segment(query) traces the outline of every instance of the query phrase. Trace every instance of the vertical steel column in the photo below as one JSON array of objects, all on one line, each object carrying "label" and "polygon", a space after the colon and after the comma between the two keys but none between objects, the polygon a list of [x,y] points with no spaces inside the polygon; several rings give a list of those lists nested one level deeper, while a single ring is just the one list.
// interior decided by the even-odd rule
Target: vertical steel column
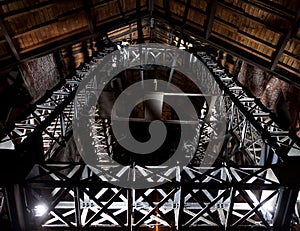
[{"label": "vertical steel column", "polygon": [[26,208],[25,199],[22,188],[19,184],[12,184],[14,185],[9,185],[5,187],[5,196],[7,200],[8,209],[9,217],[11,223],[11,227],[13,231],[26,231],[30,230],[29,227],[28,220],[26,215],[27,213]]},{"label": "vertical steel column", "polygon": [[132,224],[133,220],[133,189],[127,189],[127,201],[128,205],[127,214],[127,225],[128,229],[126,230],[131,231],[133,230],[133,222]]},{"label": "vertical steel column", "polygon": [[74,194],[75,208],[75,212],[76,226],[78,227],[82,227],[81,220],[80,203],[80,194],[79,187],[74,187]]},{"label": "vertical steel column", "polygon": [[297,199],[298,194],[298,190],[290,188],[291,187],[285,187],[280,190],[280,193],[279,198],[277,204],[277,205],[274,216],[273,229],[275,231],[284,231],[289,230],[290,224],[291,224],[292,216],[294,212],[295,208],[295,204]]}]

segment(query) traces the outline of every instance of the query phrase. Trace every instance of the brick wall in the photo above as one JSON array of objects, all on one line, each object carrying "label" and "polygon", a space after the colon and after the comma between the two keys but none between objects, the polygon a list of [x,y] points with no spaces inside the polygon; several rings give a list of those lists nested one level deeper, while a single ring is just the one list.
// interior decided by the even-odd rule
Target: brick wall
[{"label": "brick wall", "polygon": [[20,68],[23,78],[32,97],[36,100],[43,96],[46,92],[48,90],[55,86],[59,81],[60,77],[56,63],[53,54],[50,54],[45,56],[31,60],[21,65]]},{"label": "brick wall", "polygon": [[255,96],[261,99],[262,103],[269,109],[275,113],[276,113],[278,122],[279,124],[288,129],[294,130],[299,128],[300,110],[300,89],[265,72],[258,68],[243,62],[237,77],[240,82]]}]

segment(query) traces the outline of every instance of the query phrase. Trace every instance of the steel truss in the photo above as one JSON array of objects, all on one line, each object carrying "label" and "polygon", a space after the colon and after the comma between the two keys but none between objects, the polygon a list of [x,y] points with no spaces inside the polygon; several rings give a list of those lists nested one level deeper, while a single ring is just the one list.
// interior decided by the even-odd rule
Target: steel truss
[{"label": "steel truss", "polygon": [[220,87],[228,97],[225,99],[229,124],[228,125],[228,132],[239,140],[239,148],[243,150],[251,164],[258,165],[274,164],[274,163],[278,162],[278,156],[281,161],[287,160],[288,156],[295,152],[299,152],[299,148],[295,142],[298,139],[288,131],[281,129],[273,120],[271,112],[263,105],[259,99],[247,92],[237,80],[227,74],[225,70],[219,67],[218,63],[205,53],[200,51],[197,55],[208,67],[213,74]]},{"label": "steel truss", "polygon": [[[25,191],[26,205],[25,211],[32,211],[28,215],[30,223],[26,225],[32,229],[42,227],[46,229],[57,228],[74,230],[94,227],[118,230],[147,230],[159,227],[160,230],[191,230],[198,227],[217,228],[228,230],[232,228],[254,227],[268,230],[272,229],[275,220],[277,225],[282,223],[276,214],[282,214],[283,198],[287,198],[288,192],[284,191],[270,165],[284,161],[293,150],[300,150],[288,132],[281,129],[273,122],[272,116],[257,99],[250,95],[211,58],[204,52],[197,52],[197,56],[204,62],[215,78],[218,85],[208,82],[211,90],[219,86],[224,93],[224,98],[217,103],[225,105],[228,121],[226,141],[221,154],[222,164],[204,169],[192,165],[183,169],[175,167],[176,179],[155,188],[139,190],[120,188],[109,184],[105,175],[100,177],[93,172],[83,163],[53,162],[57,148],[63,148],[67,141],[66,136],[73,119],[88,99],[88,94],[84,94],[74,102],[75,93],[80,83],[100,62],[103,56],[114,49],[110,49],[99,54],[90,64],[86,64],[83,70],[77,71],[77,75],[59,86],[37,103],[34,111],[24,120],[15,124],[14,128],[6,132],[6,137],[1,140],[1,147],[14,149],[35,133],[42,136],[44,162],[36,164],[24,182],[20,184]],[[100,146],[104,147],[106,154],[112,151],[108,120],[103,120],[95,125]],[[166,57],[176,62],[181,59],[176,58],[166,49],[144,52],[148,59],[160,59],[164,62]],[[47,215],[42,217],[34,217],[34,207],[40,203],[47,205]],[[238,167],[239,163],[233,156],[240,150],[248,167]],[[127,61],[139,63],[139,56],[129,49]],[[151,177],[151,170],[135,165],[136,170],[146,177]],[[205,152],[201,145],[204,137],[210,137],[204,132],[201,137],[197,152],[199,157]],[[203,129],[213,129],[208,123]],[[87,88],[95,86],[94,79]],[[285,203],[293,203],[293,200],[286,199]],[[230,160],[235,161],[235,167],[230,164]],[[157,176],[151,180],[163,180]],[[189,65],[193,66],[193,55]],[[284,223],[289,223],[288,218]]]},{"label": "steel truss", "polygon": [[84,164],[74,163],[51,163],[42,165],[36,165],[32,172],[26,180],[26,196],[28,200],[28,205],[31,209],[38,204],[48,204],[49,214],[41,219],[34,220],[34,226],[47,228],[62,227],[66,230],[74,228],[99,227],[112,228],[122,230],[140,230],[144,228],[167,227],[171,230],[189,230],[194,227],[216,227],[221,228],[251,226],[270,228],[272,226],[273,206],[277,200],[281,187],[271,168],[257,167],[239,168],[227,166],[211,167],[204,170],[200,168],[186,167],[181,172],[178,168],[176,181],[154,188],[141,190],[118,188],[101,179]]}]

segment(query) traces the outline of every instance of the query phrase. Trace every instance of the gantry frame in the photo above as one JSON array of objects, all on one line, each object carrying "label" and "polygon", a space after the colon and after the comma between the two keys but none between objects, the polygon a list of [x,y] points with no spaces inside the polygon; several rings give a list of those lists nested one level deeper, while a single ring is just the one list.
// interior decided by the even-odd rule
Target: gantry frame
[{"label": "gantry frame", "polygon": [[[243,87],[204,51],[197,51],[193,54],[204,62],[225,94],[221,103],[225,105],[228,120],[226,145],[229,141],[240,148],[248,161],[248,166],[231,165],[229,160],[234,153],[234,149],[225,145],[220,156],[222,161],[220,165],[208,168],[206,172],[202,174],[201,167],[189,166],[183,169],[174,168],[177,177],[173,181],[152,189],[139,190],[119,188],[107,182],[105,177],[101,179],[82,162],[53,161],[58,149],[65,146],[73,117],[78,113],[79,105],[73,101],[77,88],[81,82],[113,48],[108,48],[103,51],[73,77],[60,84],[36,104],[34,110],[27,118],[5,131],[6,135],[1,142],[4,147],[9,147],[14,150],[32,137],[39,136],[41,156],[34,161],[34,167],[22,182],[14,182],[13,186],[5,184],[2,188],[4,192],[1,198],[6,204],[10,219],[14,220],[16,230],[44,227],[45,229],[60,228],[73,230],[96,227],[118,230],[150,230],[156,227],[174,230],[191,230],[198,227],[228,229],[236,227],[255,227],[263,230],[280,229],[284,230],[289,223],[298,192],[298,185],[290,188],[282,186],[273,170],[272,164],[279,164],[287,159],[291,149],[300,150],[288,131],[284,131],[274,123],[270,112],[253,96],[246,93]],[[100,133],[103,143],[109,149],[109,120],[102,120]],[[33,216],[34,206],[39,203],[48,204],[48,215],[38,218]],[[168,49],[146,54],[156,58],[165,56]],[[16,210],[16,203],[24,198],[23,207]],[[17,215],[23,209],[28,220]],[[145,170],[141,167],[137,170],[146,175]],[[135,53],[132,57],[137,61],[139,57]],[[81,100],[88,100],[87,94]],[[286,202],[290,209],[284,209]],[[200,144],[199,152],[203,151]],[[11,211],[20,211],[15,214]]]}]

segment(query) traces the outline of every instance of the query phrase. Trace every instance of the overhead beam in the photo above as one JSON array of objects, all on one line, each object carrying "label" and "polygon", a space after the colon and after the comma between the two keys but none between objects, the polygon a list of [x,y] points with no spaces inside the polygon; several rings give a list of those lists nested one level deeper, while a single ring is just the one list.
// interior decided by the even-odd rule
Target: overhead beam
[{"label": "overhead beam", "polygon": [[138,43],[141,44],[139,43],[144,43],[144,39],[143,30],[141,16],[142,18],[141,11],[141,0],[136,0],[136,6],[137,22],[138,38]]},{"label": "overhead beam", "polygon": [[217,4],[217,0],[212,0],[210,5],[209,6],[209,12],[207,16],[208,18],[205,34],[205,39],[208,39],[210,36],[212,29],[215,15],[216,11]]},{"label": "overhead beam", "polygon": [[276,67],[278,63],[280,58],[283,53],[286,46],[291,37],[298,31],[300,23],[300,8],[299,8],[294,20],[285,36],[284,37],[282,36],[278,43],[279,44],[276,50],[273,55],[273,60],[271,68],[271,70],[274,70]]},{"label": "overhead beam", "polygon": [[[122,6],[120,0],[117,0],[117,3],[120,13],[125,21],[127,22],[127,19],[125,14],[122,8]],[[127,24],[129,24],[128,22]]]},{"label": "overhead beam", "polygon": [[96,23],[91,10],[91,6],[89,0],[82,0],[83,6],[84,4],[84,9],[86,16],[87,20],[88,28],[91,34],[94,34],[95,33]]},{"label": "overhead beam", "polygon": [[173,29],[174,25],[172,25],[171,14],[169,2],[168,0],[163,0],[163,5],[164,9],[166,12],[166,17],[169,22],[170,25]]},{"label": "overhead beam", "polygon": [[20,60],[20,57],[18,52],[14,44],[12,39],[7,30],[2,19],[0,17],[0,26],[2,30],[2,32],[12,52],[15,59],[18,61]]},{"label": "overhead beam", "polygon": [[185,9],[183,17],[182,24],[181,28],[180,35],[178,42],[177,47],[180,47],[180,44],[183,37],[184,33],[183,34],[185,27],[187,18],[191,3],[191,0],[187,0],[187,2],[185,6]]}]

